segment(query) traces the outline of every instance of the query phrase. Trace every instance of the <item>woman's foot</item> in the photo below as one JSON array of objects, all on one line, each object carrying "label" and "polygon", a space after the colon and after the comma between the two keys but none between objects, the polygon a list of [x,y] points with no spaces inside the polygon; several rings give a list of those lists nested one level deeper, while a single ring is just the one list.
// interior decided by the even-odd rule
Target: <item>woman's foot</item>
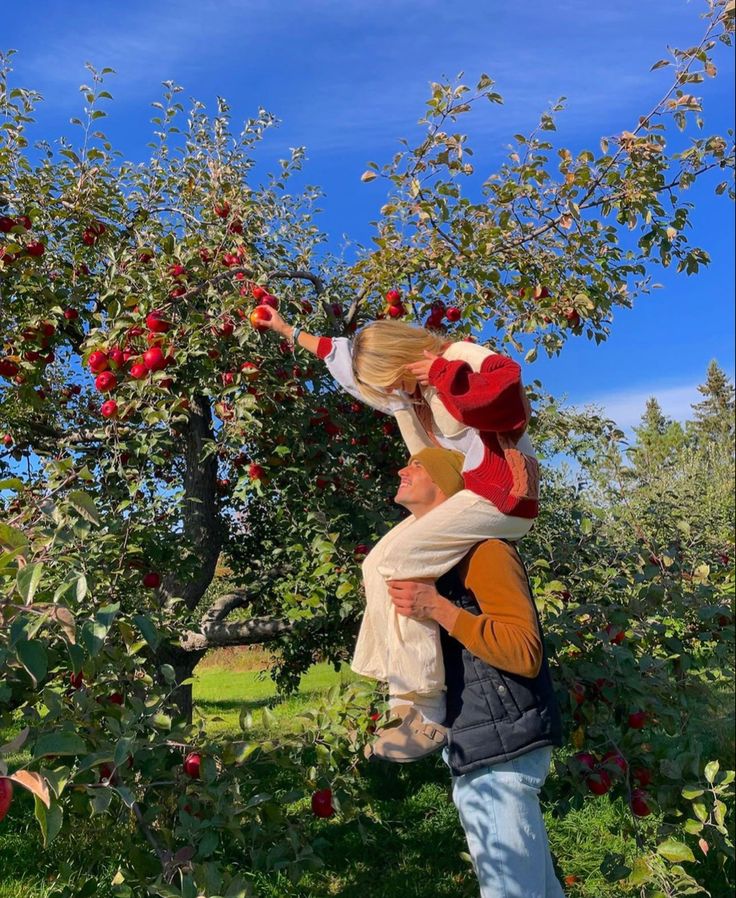
[{"label": "woman's foot", "polygon": [[427,721],[413,705],[402,705],[391,708],[391,716],[387,724],[381,728],[375,741],[366,746],[365,755],[369,758],[374,757],[397,763],[406,763],[416,761],[428,756],[441,749],[446,741],[446,728],[439,724]]}]

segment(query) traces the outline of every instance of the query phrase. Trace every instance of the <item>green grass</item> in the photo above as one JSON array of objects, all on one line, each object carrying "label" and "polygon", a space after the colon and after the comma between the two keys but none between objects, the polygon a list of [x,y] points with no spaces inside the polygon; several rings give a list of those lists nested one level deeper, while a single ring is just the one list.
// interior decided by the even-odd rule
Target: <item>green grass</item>
[{"label": "green grass", "polygon": [[[478,885],[466,859],[464,838],[449,792],[449,775],[442,761],[436,756],[412,765],[366,765],[364,786],[378,817],[355,822],[313,821],[313,837],[325,864],[321,870],[304,875],[297,885],[278,875],[257,875],[252,880],[255,898],[431,898],[476,898]],[[110,898],[106,886],[129,849],[132,834],[127,825],[99,816],[79,825],[71,838],[62,836],[47,850],[41,849],[30,801],[16,801],[0,832],[0,898],[46,898],[56,874],[66,865],[83,877],[93,859],[106,858],[94,871],[98,884],[97,898]],[[281,701],[271,680],[261,674],[265,656],[228,654],[208,660],[195,674],[194,691],[196,714],[201,715],[210,736],[238,733],[241,710],[252,713],[254,737],[286,733],[301,710],[317,704],[329,688],[355,679],[347,667],[337,674],[328,664],[315,665],[303,679],[299,694]],[[631,860],[637,855],[633,839],[619,835],[626,808],[621,800],[586,801],[582,808],[557,819],[545,813],[551,846],[561,875],[574,874],[578,882],[568,890],[569,898],[623,898],[621,884],[607,884],[599,869],[609,851]],[[700,727],[709,754],[733,762],[733,694],[731,685],[703,684],[703,718],[690,724]],[[713,898],[725,898],[729,891],[718,887],[715,869],[710,887]],[[260,719],[259,710],[268,706],[274,715],[268,723]]]},{"label": "green grass", "polygon": [[195,714],[200,714],[207,720],[207,732],[213,736],[238,733],[240,729],[239,720],[241,710],[251,713],[255,724],[253,732],[258,736],[259,710],[268,707],[273,713],[277,732],[288,728],[295,715],[318,702],[323,694],[335,685],[344,685],[357,679],[346,665],[337,674],[331,665],[324,663],[313,666],[302,679],[298,693],[285,699],[278,697],[275,685],[265,671],[227,667],[208,666],[195,672],[193,694],[196,709]]}]

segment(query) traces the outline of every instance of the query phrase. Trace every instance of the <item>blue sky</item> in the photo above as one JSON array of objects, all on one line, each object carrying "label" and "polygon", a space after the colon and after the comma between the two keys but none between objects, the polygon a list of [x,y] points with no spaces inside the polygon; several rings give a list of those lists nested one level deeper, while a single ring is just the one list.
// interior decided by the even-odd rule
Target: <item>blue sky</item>
[{"label": "blue sky", "polygon": [[[574,149],[598,147],[599,137],[631,128],[639,115],[649,110],[668,84],[667,69],[650,74],[650,65],[666,55],[666,45],[684,47],[696,43],[703,29],[700,0],[619,0],[615,5],[579,0],[508,2],[469,0],[459,5],[437,0],[283,0],[279,2],[240,0],[137,0],[64,3],[38,0],[32,16],[17,3],[2,12],[0,47],[17,49],[15,82],[39,90],[44,97],[35,134],[51,138],[70,131],[68,119],[82,110],[77,87],[86,79],[85,60],[118,71],[108,85],[115,98],[104,129],[129,159],[145,159],[152,102],[161,96],[161,81],[169,78],[185,86],[184,98],[195,97],[212,109],[217,95],[228,98],[236,124],[264,106],[283,120],[263,149],[267,163],[282,157],[290,146],[307,146],[306,180],[325,189],[321,224],[337,252],[347,240],[367,242],[385,194],[381,181],[366,185],[358,180],[368,161],[386,162],[397,149],[399,137],[415,138],[430,82],[464,71],[470,84],[483,71],[495,78],[505,106],[481,108],[466,124],[478,171],[489,173],[498,165],[514,132],[531,130],[550,102],[565,94],[568,108],[558,121],[558,140]],[[548,390],[577,404],[597,401],[625,428],[637,422],[648,396],[657,395],[667,415],[684,419],[712,357],[734,376],[734,216],[730,201],[713,196],[715,180],[691,190],[696,209],[692,239],[712,256],[711,268],[693,279],[658,270],[655,279],[665,286],[615,318],[611,339],[599,348],[580,337],[558,359],[541,359],[527,371],[527,381],[539,376]],[[696,89],[704,98],[707,131],[723,133],[733,125],[733,57],[725,48],[718,53],[719,78]]]}]

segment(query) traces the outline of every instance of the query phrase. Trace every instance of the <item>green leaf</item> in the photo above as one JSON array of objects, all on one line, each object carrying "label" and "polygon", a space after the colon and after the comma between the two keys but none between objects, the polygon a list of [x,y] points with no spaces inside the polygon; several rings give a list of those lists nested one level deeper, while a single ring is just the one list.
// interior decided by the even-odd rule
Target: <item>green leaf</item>
[{"label": "green leaf", "polygon": [[17,588],[24,601],[29,604],[32,602],[43,572],[43,565],[39,563],[33,563],[23,567],[18,571],[17,578]]},{"label": "green leaf", "polygon": [[34,747],[33,754],[34,758],[39,758],[47,755],[58,756],[71,756],[84,754],[87,750],[87,746],[82,738],[75,733],[68,732],[47,733],[39,737]]},{"label": "green leaf", "polygon": [[23,640],[16,645],[16,655],[36,686],[45,678],[48,668],[48,660],[45,648],[41,642],[36,640],[31,641]]},{"label": "green leaf", "polygon": [[641,885],[647,882],[651,874],[651,870],[646,859],[642,857],[635,859],[633,864],[633,868],[628,880],[631,885]]},{"label": "green leaf", "polygon": [[147,617],[143,615],[134,615],[133,620],[150,647],[154,650],[158,647],[159,641],[159,636],[156,628],[152,621]]},{"label": "green leaf", "polygon": [[708,763],[705,768],[704,773],[707,780],[712,785],[720,768],[719,760],[715,760]]},{"label": "green leaf", "polygon": [[74,509],[85,519],[99,526],[101,524],[101,520],[97,511],[94,501],[91,496],[85,492],[80,490],[69,492],[68,500]]},{"label": "green leaf", "polygon": [[17,478],[7,478],[3,479],[0,479],[0,491],[5,490],[21,491],[24,487],[24,482]]},{"label": "green leaf", "polygon": [[664,857],[669,861],[673,863],[679,863],[685,861],[695,861],[695,858],[689,846],[672,838],[669,838],[657,846],[657,853]]},{"label": "green leaf", "polygon": [[63,823],[63,808],[58,804],[54,802],[48,810],[43,802],[36,796],[35,799],[35,816],[39,824],[42,834],[44,847],[48,847],[61,830]]},{"label": "green leaf", "polygon": [[0,547],[6,547],[13,549],[20,547],[24,547],[28,545],[28,540],[22,532],[4,523],[0,523]]},{"label": "green leaf", "polygon": [[688,800],[692,800],[701,796],[704,794],[704,790],[688,786],[683,788],[681,793],[684,798]]},{"label": "green leaf", "polygon": [[708,818],[708,811],[703,802],[694,802],[692,806],[693,811],[698,819],[704,823]]}]

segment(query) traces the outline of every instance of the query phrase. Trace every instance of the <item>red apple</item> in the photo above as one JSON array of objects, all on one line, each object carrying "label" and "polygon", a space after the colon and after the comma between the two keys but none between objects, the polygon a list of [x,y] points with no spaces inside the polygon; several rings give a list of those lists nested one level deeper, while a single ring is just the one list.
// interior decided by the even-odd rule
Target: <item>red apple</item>
[{"label": "red apple", "polygon": [[633,789],[631,795],[631,809],[635,816],[640,817],[645,817],[651,814],[651,809],[647,801],[647,793],[639,789]]},{"label": "red apple", "polygon": [[95,382],[96,389],[102,392],[108,392],[114,389],[117,385],[117,379],[115,375],[112,371],[103,371],[96,377]]},{"label": "red apple", "polygon": [[218,333],[221,337],[226,338],[231,336],[234,332],[234,322],[229,318],[225,318],[222,322],[218,329]]},{"label": "red apple", "polygon": [[342,305],[338,303],[332,303],[330,307],[333,314],[336,318],[340,318],[343,316],[344,312]]},{"label": "red apple", "polygon": [[620,773],[624,776],[626,775],[628,768],[628,764],[625,758],[616,750],[610,750],[601,758],[601,763],[615,766]]},{"label": "red apple", "polygon": [[106,400],[102,405],[100,410],[103,417],[108,418],[113,418],[117,416],[118,408],[117,403],[113,400]]},{"label": "red apple", "polygon": [[228,226],[228,232],[237,234],[242,235],[243,231],[243,225],[241,219],[234,219]]},{"label": "red apple", "polygon": [[80,670],[77,674],[71,673],[69,679],[70,684],[73,689],[80,689],[83,683],[84,679],[83,672]]},{"label": "red apple", "polygon": [[0,376],[7,378],[11,378],[18,374],[19,368],[17,364],[9,359],[5,358],[6,359],[0,359]]},{"label": "red apple", "polygon": [[385,298],[387,302],[390,306],[397,305],[401,303],[401,295],[399,291],[395,289],[391,289],[385,294]]},{"label": "red apple", "polygon": [[241,373],[245,375],[249,380],[254,378],[258,376],[259,370],[258,368],[253,362],[247,361],[241,365],[240,369]]},{"label": "red apple", "polygon": [[632,777],[642,788],[646,788],[652,781],[652,773],[650,769],[646,768],[635,768],[632,772]]},{"label": "red apple", "polygon": [[251,292],[253,297],[259,302],[267,295],[268,295],[268,291],[263,287],[259,285],[253,285]]},{"label": "red apple", "polygon": [[332,801],[332,791],[328,787],[314,792],[311,798],[311,808],[314,815],[320,818],[330,818],[336,813]]},{"label": "red apple", "polygon": [[405,314],[405,310],[404,306],[400,303],[396,304],[389,305],[388,309],[388,313],[389,317],[396,319],[401,317]]},{"label": "red apple", "polygon": [[142,579],[143,586],[148,589],[158,589],[161,584],[161,576],[156,572],[148,572]]},{"label": "red apple", "polygon": [[186,275],[186,268],[178,262],[169,266],[169,272],[170,276],[174,277],[178,277]]},{"label": "red apple", "polygon": [[124,697],[122,693],[118,692],[112,692],[108,697],[108,702],[122,706],[124,703]]},{"label": "red apple", "polygon": [[645,726],[648,717],[647,712],[640,710],[639,711],[633,712],[628,715],[628,726],[632,729],[641,729]]},{"label": "red apple", "polygon": [[308,300],[301,300],[301,309],[304,314],[311,314],[313,311],[313,307],[312,303]]},{"label": "red apple", "polygon": [[595,768],[597,764],[597,760],[595,756],[587,752],[580,752],[574,755],[574,759],[578,764],[592,772]]},{"label": "red apple", "polygon": [[447,320],[454,323],[460,320],[462,314],[460,308],[453,306],[446,309],[445,316]]},{"label": "red apple", "polygon": [[13,790],[12,781],[4,777],[0,778],[0,821],[2,821],[8,812],[13,799]]},{"label": "red apple", "polygon": [[355,557],[365,557],[369,553],[370,549],[368,545],[364,544],[357,544],[354,548],[353,552]]},{"label": "red apple", "polygon": [[577,327],[580,323],[580,317],[578,312],[574,309],[568,308],[563,313],[565,319],[569,322],[572,327]]},{"label": "red apple", "polygon": [[121,368],[125,363],[127,361],[125,352],[119,348],[115,347],[108,352],[108,361],[116,368]]},{"label": "red apple", "polygon": [[201,755],[195,752],[190,752],[185,758],[183,764],[184,773],[192,779],[199,779],[201,770]]},{"label": "red apple", "polygon": [[619,630],[612,624],[608,624],[605,629],[610,639],[611,643],[619,645],[625,640],[625,630]]},{"label": "red apple", "polygon": [[111,764],[104,762],[99,767],[100,782],[106,781],[109,783],[113,783],[117,782],[117,776],[115,767]]},{"label": "red apple", "polygon": [[5,447],[9,448],[13,445],[14,441],[12,435],[8,433],[5,433],[2,438],[2,442]]},{"label": "red apple", "polygon": [[230,204],[226,201],[214,204],[214,212],[216,216],[223,219],[227,218],[229,214],[231,209]]},{"label": "red apple", "polygon": [[586,697],[585,688],[582,683],[576,682],[571,688],[570,692],[571,696],[576,704],[580,705],[584,702]]},{"label": "red apple", "polygon": [[34,242],[26,245],[26,251],[30,256],[34,257],[38,257],[42,256],[45,252],[45,245],[40,242]]},{"label": "red apple", "polygon": [[130,374],[134,379],[138,380],[142,379],[146,377],[148,373],[148,368],[141,362],[133,364],[130,370]]},{"label": "red apple", "polygon": [[0,216],[0,233],[8,233],[12,228],[16,226],[16,222],[13,218],[6,216]]},{"label": "red apple", "polygon": [[104,352],[100,350],[96,350],[91,353],[88,359],[88,365],[91,371],[96,374],[100,373],[108,368],[108,355]]},{"label": "red apple", "polygon": [[171,322],[166,319],[163,313],[159,310],[153,310],[146,318],[146,325],[151,332],[158,333],[165,333],[171,329]]},{"label": "red apple", "polygon": [[224,372],[221,377],[224,386],[229,386],[233,384],[235,380],[235,376],[234,372]]},{"label": "red apple", "polygon": [[548,288],[544,286],[537,286],[534,291],[534,297],[536,300],[547,299],[550,295]]},{"label": "red apple", "polygon": [[143,362],[148,370],[152,372],[163,370],[166,366],[166,357],[159,346],[153,346],[146,351],[143,355]]},{"label": "red apple", "polygon": [[606,770],[600,769],[590,774],[587,778],[587,784],[590,791],[594,794],[599,796],[605,794],[611,788],[611,778]]},{"label": "red apple", "polygon": [[79,313],[77,309],[69,307],[64,310],[63,315],[66,320],[75,320],[79,317]]},{"label": "red apple", "polygon": [[262,323],[266,321],[270,321],[271,317],[271,314],[267,306],[259,305],[251,312],[249,320],[252,326],[257,330],[264,330],[268,329]]},{"label": "red apple", "polygon": [[248,473],[251,480],[259,481],[264,479],[265,473],[265,469],[260,465],[255,463],[249,464]]},{"label": "red apple", "polygon": [[174,299],[179,298],[185,295],[187,291],[185,285],[177,285],[169,291],[169,296]]},{"label": "red apple", "polygon": [[267,292],[262,298],[261,296],[260,305],[266,306],[277,310],[279,306],[278,298]]}]

